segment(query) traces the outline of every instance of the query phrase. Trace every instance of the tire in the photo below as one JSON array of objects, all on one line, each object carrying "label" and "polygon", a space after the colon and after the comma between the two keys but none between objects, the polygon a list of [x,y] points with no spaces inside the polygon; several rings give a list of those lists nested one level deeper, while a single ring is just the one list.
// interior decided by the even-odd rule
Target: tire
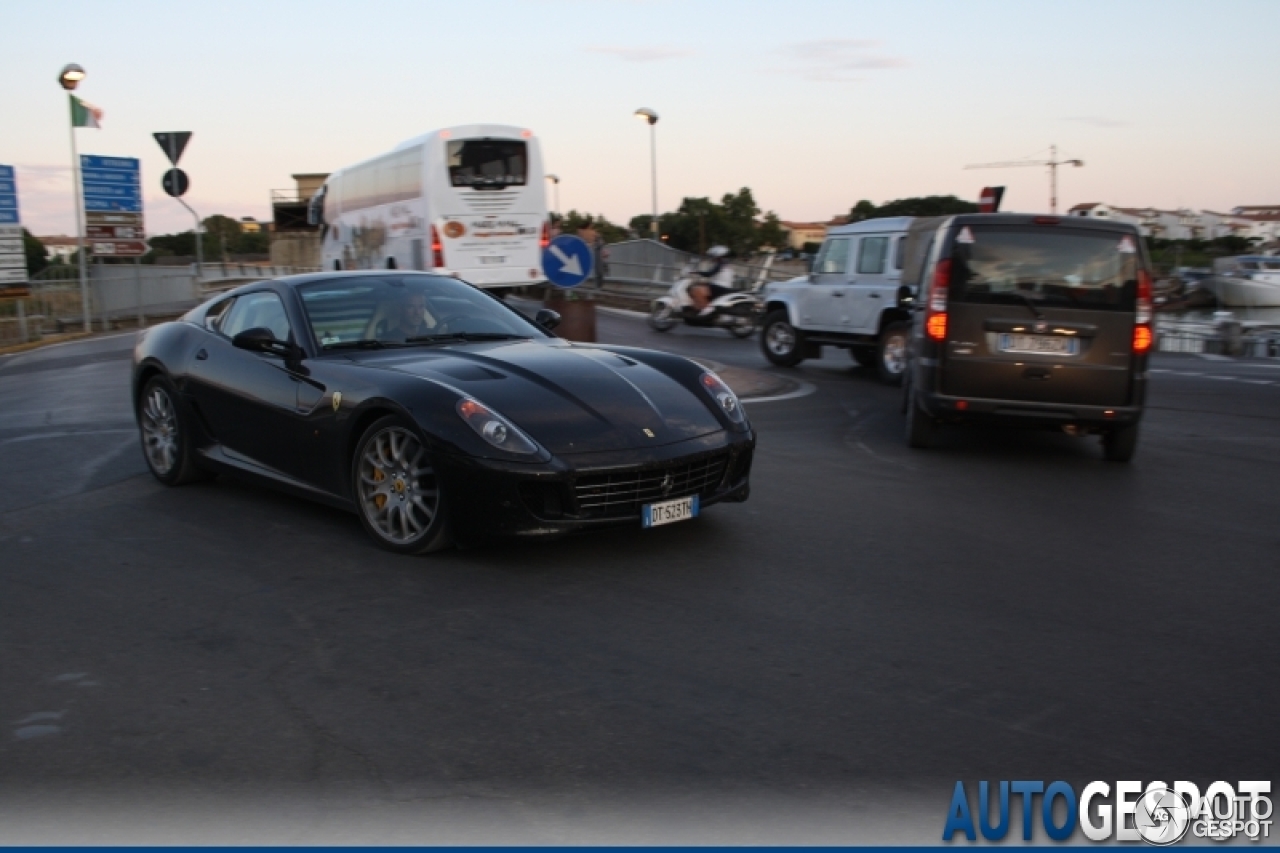
[{"label": "tire", "polygon": [[1111,462],[1126,463],[1132,459],[1136,451],[1139,434],[1139,424],[1135,423],[1129,425],[1115,428],[1103,435],[1102,442],[1104,459]]},{"label": "tire", "polygon": [[670,305],[666,303],[658,303],[652,309],[648,317],[649,324],[655,331],[664,332],[668,331],[676,325],[677,319],[674,311]]},{"label": "tire", "polygon": [[727,328],[730,334],[737,339],[745,339],[751,336],[755,330],[755,321],[750,317],[743,316],[734,318],[734,320]]},{"label": "tire", "polygon": [[875,368],[878,363],[878,355],[875,350],[862,347],[850,347],[849,351],[851,358],[855,362],[861,367],[866,368]]},{"label": "tire", "polygon": [[887,326],[880,334],[876,348],[876,367],[881,381],[886,384],[895,386],[902,383],[907,363],[907,349],[909,342],[909,334],[906,324],[894,323]]},{"label": "tire", "polygon": [[166,486],[179,486],[208,476],[196,464],[189,420],[180,404],[178,394],[169,379],[161,374],[149,379],[139,397],[136,414],[139,426],[144,457],[153,476]]},{"label": "tire", "polygon": [[906,440],[909,447],[916,449],[926,449],[931,446],[936,435],[937,429],[936,421],[925,412],[921,408],[913,393],[909,389],[906,394]]},{"label": "tire", "polygon": [[352,497],[362,524],[367,532],[380,547],[401,554],[418,554],[441,550],[452,544],[448,521],[446,496],[432,466],[429,454],[419,431],[403,417],[391,414],[376,421],[362,435],[352,460]]},{"label": "tire", "polygon": [[803,351],[804,343],[803,333],[790,325],[788,313],[785,309],[778,309],[766,315],[762,328],[760,341],[763,354],[772,363],[779,366],[790,367],[800,364],[804,359]]}]

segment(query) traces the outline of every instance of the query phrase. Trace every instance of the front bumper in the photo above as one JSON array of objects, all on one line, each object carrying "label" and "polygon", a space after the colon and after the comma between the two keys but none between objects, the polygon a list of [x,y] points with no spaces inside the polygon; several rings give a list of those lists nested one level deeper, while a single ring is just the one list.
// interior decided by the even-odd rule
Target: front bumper
[{"label": "front bumper", "polygon": [[465,544],[475,544],[501,537],[558,535],[589,528],[623,525],[640,526],[641,505],[698,494],[703,507],[719,502],[744,502],[750,493],[749,478],[755,441],[754,433],[719,433],[652,449],[558,456],[545,463],[528,464],[454,456],[435,460],[455,538]]}]

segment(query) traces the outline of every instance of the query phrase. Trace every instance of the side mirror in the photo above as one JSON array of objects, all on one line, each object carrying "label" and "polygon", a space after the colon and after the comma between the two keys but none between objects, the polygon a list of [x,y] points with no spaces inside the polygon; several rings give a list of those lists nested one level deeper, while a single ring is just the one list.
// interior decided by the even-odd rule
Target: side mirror
[{"label": "side mirror", "polygon": [[301,361],[303,354],[302,349],[295,344],[277,339],[271,330],[261,327],[255,327],[243,331],[234,336],[232,343],[235,347],[249,351],[275,355],[283,358],[288,363],[296,363]]},{"label": "side mirror", "polygon": [[553,330],[561,323],[561,317],[559,313],[550,309],[542,308],[535,315],[534,322],[541,327],[549,331]]},{"label": "side mirror", "polygon": [[913,289],[907,285],[901,285],[896,292],[897,306],[905,310],[910,310],[914,307],[915,301],[915,295]]}]

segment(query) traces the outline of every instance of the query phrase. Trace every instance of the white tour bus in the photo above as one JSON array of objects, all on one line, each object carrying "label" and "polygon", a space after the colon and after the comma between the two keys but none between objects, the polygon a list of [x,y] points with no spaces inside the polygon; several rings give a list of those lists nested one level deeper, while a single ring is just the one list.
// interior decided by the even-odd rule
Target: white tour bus
[{"label": "white tour bus", "polygon": [[323,227],[322,263],[325,270],[410,269],[446,273],[483,287],[503,287],[544,281],[539,255],[550,239],[542,161],[537,140],[530,130],[504,125],[476,124],[439,130],[405,142],[391,152],[331,173],[311,203],[311,221]]}]

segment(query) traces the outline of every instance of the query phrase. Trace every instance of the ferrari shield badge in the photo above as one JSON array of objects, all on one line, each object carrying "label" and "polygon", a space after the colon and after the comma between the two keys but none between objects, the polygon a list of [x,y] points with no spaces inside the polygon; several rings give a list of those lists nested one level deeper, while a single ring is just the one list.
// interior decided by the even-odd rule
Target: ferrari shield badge
[{"label": "ferrari shield badge", "polygon": [[656,436],[651,430],[647,428],[643,428],[643,432],[647,437],[652,438]]},{"label": "ferrari shield badge", "polygon": [[332,396],[332,407],[334,412],[338,411],[340,407],[342,399],[342,395],[340,391],[335,391]]}]

